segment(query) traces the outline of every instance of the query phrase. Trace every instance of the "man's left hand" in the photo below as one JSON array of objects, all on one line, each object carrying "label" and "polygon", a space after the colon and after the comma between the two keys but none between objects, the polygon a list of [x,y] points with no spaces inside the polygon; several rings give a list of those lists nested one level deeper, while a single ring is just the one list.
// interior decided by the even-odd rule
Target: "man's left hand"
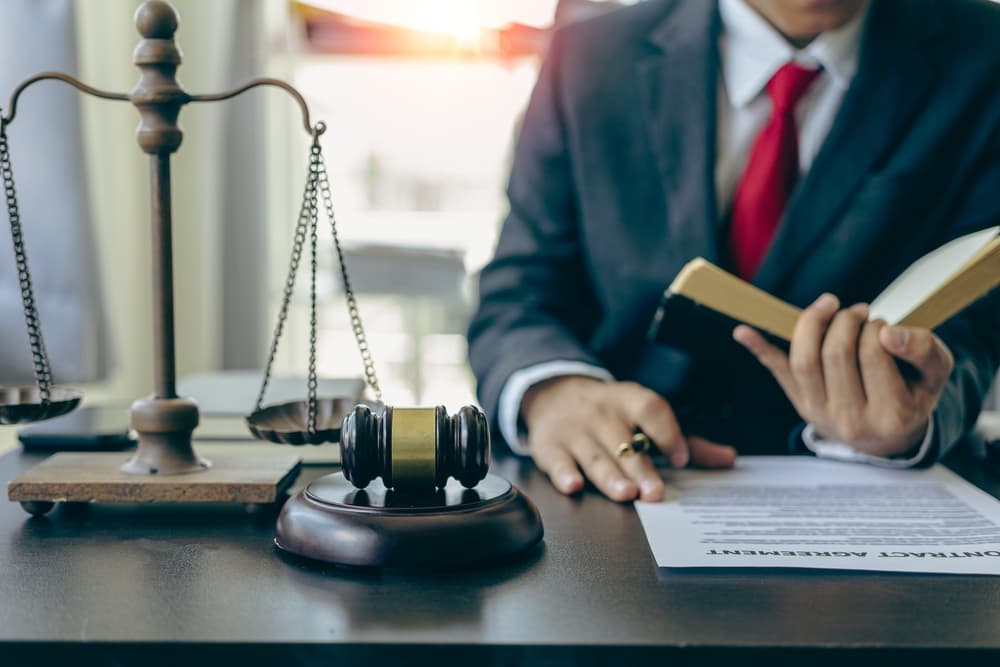
[{"label": "man's left hand", "polygon": [[[797,323],[788,354],[766,341],[760,333],[745,325],[736,326],[732,337],[753,353],[775,378],[800,416],[824,438],[849,444],[859,451],[875,456],[888,457],[906,452],[921,442],[954,364],[953,356],[945,344],[929,330],[909,327],[891,326],[880,320],[868,321],[869,307],[861,303],[841,311],[836,296],[825,294],[803,311]],[[897,359],[906,362],[916,370],[915,377],[901,373]]]}]

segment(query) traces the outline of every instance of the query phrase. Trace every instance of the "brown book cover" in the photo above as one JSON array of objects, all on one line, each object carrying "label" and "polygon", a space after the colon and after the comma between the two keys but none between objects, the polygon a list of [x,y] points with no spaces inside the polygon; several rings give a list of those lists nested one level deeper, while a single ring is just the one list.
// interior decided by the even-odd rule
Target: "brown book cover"
[{"label": "brown book cover", "polygon": [[[739,323],[745,323],[762,331],[773,340],[787,342],[791,338],[800,310],[701,258],[696,258],[685,265],[666,291],[650,328],[649,338],[655,342],[681,347],[700,359],[720,354],[730,340],[732,329]],[[871,303],[871,318],[883,318],[889,323],[933,329],[1000,284],[1000,227],[994,227],[963,236],[937,248],[915,262]]]}]

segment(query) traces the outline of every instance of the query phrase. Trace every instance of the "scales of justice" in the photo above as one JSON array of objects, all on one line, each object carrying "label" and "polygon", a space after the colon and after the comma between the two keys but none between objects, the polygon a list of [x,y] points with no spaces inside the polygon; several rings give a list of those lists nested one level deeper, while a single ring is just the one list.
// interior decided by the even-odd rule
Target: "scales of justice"
[{"label": "scales of justice", "polygon": [[[186,103],[223,101],[260,86],[274,86],[290,93],[301,108],[304,129],[312,136],[303,202],[296,222],[290,266],[256,406],[245,421],[257,438],[294,445],[340,442],[342,472],[315,479],[283,506],[276,523],[275,545],[298,556],[350,566],[411,567],[485,563],[524,551],[542,539],[542,524],[535,505],[507,481],[488,472],[490,457],[489,430],[483,412],[469,405],[450,416],[444,407],[394,408],[384,404],[340,246],[320,139],[326,128],[322,121],[312,126],[304,98],[290,85],[277,79],[257,79],[229,92],[189,95],[175,78],[182,57],[173,37],[180,21],[172,6],[160,0],[148,0],[134,14],[141,39],[132,55],[141,77],[130,94],[102,92],[60,72],[41,72],[21,82],[13,91],[4,116],[0,109],[0,164],[37,387],[0,387],[0,424],[22,424],[58,416],[77,408],[82,393],[53,383],[33,291],[16,195],[7,128],[15,119],[19,97],[31,84],[54,79],[102,99],[132,102],[140,114],[137,137],[140,148],[149,155],[152,234],[154,393],[133,402],[129,422],[139,437],[135,453],[57,453],[9,483],[7,496],[33,515],[44,515],[57,503],[236,503],[256,506],[280,503],[300,470],[300,458],[279,449],[267,456],[241,454],[238,445],[208,461],[197,454],[192,442],[200,418],[196,401],[176,395],[175,375],[171,219],[170,159],[183,140],[177,116]],[[373,401],[354,406],[350,399],[316,397],[316,313],[317,229],[321,202],[331,225],[350,317]],[[306,242],[310,251],[310,357],[306,399],[266,407],[263,402]]]}]

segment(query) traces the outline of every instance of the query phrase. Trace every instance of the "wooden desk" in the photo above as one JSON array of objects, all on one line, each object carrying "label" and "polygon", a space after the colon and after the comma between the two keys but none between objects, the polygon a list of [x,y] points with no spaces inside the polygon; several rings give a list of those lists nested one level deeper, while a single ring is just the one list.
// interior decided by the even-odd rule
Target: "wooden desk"
[{"label": "wooden desk", "polygon": [[[545,522],[545,543],[522,560],[491,570],[426,574],[348,572],[289,559],[272,548],[272,520],[250,517],[238,508],[201,507],[193,509],[97,507],[82,511],[58,510],[51,519],[29,519],[16,504],[0,502],[0,664],[44,664],[182,664],[356,665],[361,664],[467,663],[631,664],[852,664],[1000,664],[1000,578],[820,572],[659,571],[655,566],[634,511],[589,493],[580,498],[563,498],[528,464],[508,459],[496,463],[493,470],[512,479],[537,502]],[[0,475],[7,480],[35,461],[14,451],[0,458]],[[955,468],[992,493],[1000,493],[1000,480],[960,462]],[[314,477],[323,470],[307,467],[303,474]]]}]

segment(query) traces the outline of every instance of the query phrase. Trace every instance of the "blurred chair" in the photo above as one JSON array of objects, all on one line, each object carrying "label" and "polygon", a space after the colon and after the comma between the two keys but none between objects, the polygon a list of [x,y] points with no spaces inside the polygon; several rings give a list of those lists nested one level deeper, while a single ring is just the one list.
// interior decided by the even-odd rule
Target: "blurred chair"
[{"label": "blurred chair", "polygon": [[404,246],[366,242],[344,246],[345,258],[353,288],[358,295],[392,296],[398,300],[404,326],[404,333],[410,342],[406,368],[407,383],[411,389],[416,402],[420,403],[424,384],[425,359],[422,345],[427,335],[441,333],[464,334],[470,307],[467,286],[467,276],[463,250],[455,248]]},{"label": "blurred chair", "polygon": [[[178,383],[178,394],[197,400],[202,415],[244,417],[253,410],[263,377],[263,369],[255,370],[227,370],[192,374],[182,377]],[[307,379],[303,376],[272,376],[264,399],[265,405],[303,399],[307,396]],[[321,397],[345,396],[360,399],[365,383],[359,378],[317,378],[317,395]]]}]

